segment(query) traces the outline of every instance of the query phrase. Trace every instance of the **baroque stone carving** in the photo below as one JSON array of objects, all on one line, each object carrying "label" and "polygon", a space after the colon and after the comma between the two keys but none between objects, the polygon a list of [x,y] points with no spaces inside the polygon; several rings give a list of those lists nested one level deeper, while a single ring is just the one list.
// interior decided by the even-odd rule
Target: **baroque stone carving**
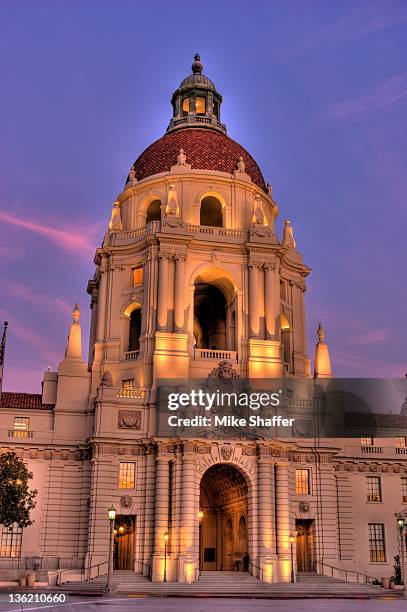
[{"label": "baroque stone carving", "polygon": [[105,371],[103,375],[102,376],[100,386],[103,387],[108,387],[112,388],[113,386],[113,382],[112,373],[111,375],[110,371]]},{"label": "baroque stone carving", "polygon": [[233,378],[240,378],[239,373],[234,369],[231,360],[221,360],[218,365],[209,372],[208,378],[228,379]]},{"label": "baroque stone carving", "polygon": [[300,513],[308,513],[310,510],[310,505],[308,502],[300,501],[299,504],[299,509]]},{"label": "baroque stone carving", "polygon": [[132,499],[129,495],[125,495],[120,498],[120,504],[122,508],[126,508],[127,509],[131,507],[132,503]]},{"label": "baroque stone carving", "polygon": [[230,460],[230,459],[232,455],[233,451],[232,447],[226,445],[221,447],[220,451],[222,458],[226,461]]},{"label": "baroque stone carving", "polygon": [[130,429],[141,430],[141,418],[142,414],[141,411],[125,411],[119,410],[118,417],[118,429]]}]

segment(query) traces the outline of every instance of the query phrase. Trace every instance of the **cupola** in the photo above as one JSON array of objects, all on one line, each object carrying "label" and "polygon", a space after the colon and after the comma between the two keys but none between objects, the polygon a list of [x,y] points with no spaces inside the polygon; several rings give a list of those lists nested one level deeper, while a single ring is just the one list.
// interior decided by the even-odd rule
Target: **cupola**
[{"label": "cupola", "polygon": [[222,101],[222,97],[211,80],[203,74],[203,65],[200,60],[200,56],[197,52],[194,57],[194,61],[192,65],[192,73],[181,82],[177,90],[173,93],[171,102],[173,109],[173,116],[167,129],[168,132],[187,127],[200,127],[213,129],[226,134],[226,126],[220,122],[220,108]]}]

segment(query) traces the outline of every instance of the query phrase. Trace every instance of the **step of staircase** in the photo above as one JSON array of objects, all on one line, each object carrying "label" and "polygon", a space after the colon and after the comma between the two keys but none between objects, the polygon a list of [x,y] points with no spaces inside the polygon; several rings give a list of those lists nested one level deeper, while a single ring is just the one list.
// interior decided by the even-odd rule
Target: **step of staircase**
[{"label": "step of staircase", "polygon": [[[296,583],[278,583],[268,584],[260,581],[246,572],[226,572],[220,571],[208,572],[200,572],[199,581],[190,584],[171,582],[150,582],[147,577],[129,572],[114,572],[111,578],[112,591],[118,594],[135,594],[157,596],[199,597],[212,595],[218,597],[249,597],[272,598],[332,598],[379,597],[389,593],[394,597],[395,591],[387,591],[381,587],[368,584],[351,583],[317,574],[298,574]],[[66,592],[78,594],[100,595],[104,593],[106,582],[106,576],[102,576],[86,582],[77,582],[65,583],[59,588]]]}]

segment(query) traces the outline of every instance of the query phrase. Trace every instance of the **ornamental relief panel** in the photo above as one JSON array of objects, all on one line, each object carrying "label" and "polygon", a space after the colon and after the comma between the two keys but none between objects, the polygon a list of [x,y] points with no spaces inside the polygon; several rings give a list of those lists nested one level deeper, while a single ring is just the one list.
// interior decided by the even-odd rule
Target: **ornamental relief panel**
[{"label": "ornamental relief panel", "polygon": [[141,430],[141,426],[142,412],[140,411],[129,411],[119,410],[118,415],[118,429],[126,429]]},{"label": "ornamental relief panel", "polygon": [[407,474],[407,465],[391,464],[368,463],[350,462],[335,462],[333,467],[335,471],[360,472],[370,472],[374,473],[377,472],[393,474],[403,473]]}]

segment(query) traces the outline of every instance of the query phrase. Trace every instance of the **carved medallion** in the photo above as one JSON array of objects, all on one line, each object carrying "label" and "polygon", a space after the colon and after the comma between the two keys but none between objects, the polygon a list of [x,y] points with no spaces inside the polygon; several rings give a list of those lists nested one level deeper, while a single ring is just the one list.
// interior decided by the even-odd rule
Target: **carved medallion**
[{"label": "carved medallion", "polygon": [[220,450],[221,455],[224,460],[227,461],[231,458],[233,450],[230,446],[222,446]]},{"label": "carved medallion", "polygon": [[118,414],[118,428],[123,429],[130,429],[141,430],[141,411],[122,411],[120,410]]}]

